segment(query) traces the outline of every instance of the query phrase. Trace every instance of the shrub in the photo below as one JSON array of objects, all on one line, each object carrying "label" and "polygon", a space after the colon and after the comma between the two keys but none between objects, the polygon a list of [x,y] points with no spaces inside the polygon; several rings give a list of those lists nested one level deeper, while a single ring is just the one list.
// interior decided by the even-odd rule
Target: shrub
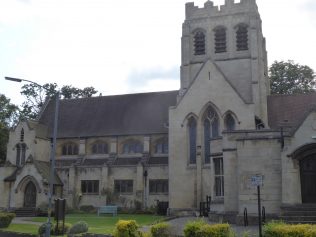
[{"label": "shrub", "polygon": [[211,225],[205,224],[198,230],[197,235],[199,237],[210,237],[208,236],[217,237],[229,237],[233,236],[233,232],[229,224],[217,224]]},{"label": "shrub", "polygon": [[114,237],[141,237],[142,235],[140,231],[138,231],[138,226],[135,220],[120,220],[116,223],[114,233]]},{"label": "shrub", "polygon": [[[64,232],[62,233],[62,229],[63,225],[62,222],[59,222],[58,226],[58,230],[56,232],[57,223],[54,223],[50,228],[50,234],[56,234],[54,235],[61,234],[65,234],[70,229],[71,225],[72,224],[66,223],[65,222],[64,228]],[[40,237],[45,236],[46,228],[48,224],[49,223],[43,223],[40,227],[39,225],[38,233]]]},{"label": "shrub", "polygon": [[286,224],[282,222],[270,222],[265,225],[263,230],[264,236],[265,237],[312,237],[316,236],[316,227],[308,224],[298,224],[296,225]]},{"label": "shrub", "polygon": [[88,224],[84,221],[80,221],[76,223],[69,229],[68,233],[71,234],[76,234],[83,233],[88,231]]},{"label": "shrub", "polygon": [[58,230],[57,227],[57,223],[54,223],[53,227],[52,234],[57,235],[59,235],[67,233],[72,226],[70,223],[64,223],[64,231],[63,230],[63,223],[61,222],[59,222],[58,225]]},{"label": "shrub", "polygon": [[170,235],[170,225],[168,223],[162,222],[157,224],[156,224],[152,226],[150,230],[152,237],[169,237]]},{"label": "shrub", "polygon": [[197,233],[201,228],[203,226],[207,224],[204,221],[200,220],[199,221],[195,221],[189,222],[185,225],[183,232],[184,230],[184,237],[198,237],[197,234]]},{"label": "shrub", "polygon": [[8,227],[15,216],[15,214],[13,213],[9,213],[3,212],[1,213],[0,214],[0,228],[4,228]]},{"label": "shrub", "polygon": [[[38,233],[40,237],[45,236],[46,228],[46,227],[48,224],[47,223],[43,223],[43,224],[39,226]],[[52,233],[52,226],[50,229],[50,233]]]},{"label": "shrub", "polygon": [[95,213],[96,212],[96,208],[92,205],[83,205],[81,206],[80,207],[80,211],[86,212],[89,213]]}]

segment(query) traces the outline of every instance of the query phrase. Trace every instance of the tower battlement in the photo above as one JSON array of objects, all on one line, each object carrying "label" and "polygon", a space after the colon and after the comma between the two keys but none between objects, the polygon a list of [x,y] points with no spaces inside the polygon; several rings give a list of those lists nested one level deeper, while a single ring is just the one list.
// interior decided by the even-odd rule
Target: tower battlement
[{"label": "tower battlement", "polygon": [[200,7],[194,5],[194,2],[190,2],[186,3],[185,9],[186,19],[192,19],[204,17],[208,17],[225,15],[230,14],[235,14],[254,11],[258,13],[258,8],[256,2],[256,0],[240,0],[240,2],[236,3],[232,0],[225,0],[225,4],[223,5],[215,6],[213,2],[213,1],[208,0],[208,1],[204,3],[204,7],[200,8]]}]

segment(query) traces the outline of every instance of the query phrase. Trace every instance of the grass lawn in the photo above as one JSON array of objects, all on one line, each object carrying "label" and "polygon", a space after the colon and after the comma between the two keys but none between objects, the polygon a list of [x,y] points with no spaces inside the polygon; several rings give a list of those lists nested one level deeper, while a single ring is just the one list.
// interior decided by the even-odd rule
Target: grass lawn
[{"label": "grass lawn", "polygon": [[[89,232],[99,234],[109,234],[113,231],[116,224],[118,220],[134,220],[141,226],[148,225],[161,220],[165,217],[161,216],[150,215],[138,214],[119,214],[113,217],[110,215],[103,215],[98,217],[97,214],[70,214],[66,216],[65,222],[73,224],[79,221],[86,221],[89,226]],[[28,233],[37,234],[38,229],[38,225],[28,224],[11,224],[8,228],[2,229],[4,230],[24,233]],[[47,221],[47,217],[36,217],[32,218],[32,222],[41,222],[43,223]]]}]

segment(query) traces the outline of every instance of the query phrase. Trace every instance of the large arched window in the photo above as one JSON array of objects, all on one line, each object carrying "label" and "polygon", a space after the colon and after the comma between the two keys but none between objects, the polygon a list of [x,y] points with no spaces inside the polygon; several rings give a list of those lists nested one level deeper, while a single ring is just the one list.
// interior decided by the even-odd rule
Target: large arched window
[{"label": "large arched window", "polygon": [[236,45],[237,51],[241,51],[248,50],[248,29],[246,25],[242,24],[241,24],[236,27]]},{"label": "large arched window", "polygon": [[197,55],[204,55],[206,50],[204,49],[206,48],[205,45],[205,36],[204,31],[203,33],[200,29],[199,31],[196,31],[194,35],[194,54]]},{"label": "large arched window", "polygon": [[104,142],[97,142],[93,144],[92,147],[92,153],[95,154],[108,154],[108,144]]},{"label": "large arched window", "polygon": [[204,162],[207,164],[211,163],[210,162],[210,157],[211,153],[210,149],[211,149],[210,143],[212,138],[215,138],[219,136],[219,119],[217,114],[215,110],[211,107],[207,110],[204,120]]},{"label": "large arched window", "polygon": [[226,29],[223,27],[218,27],[214,29],[215,45],[215,53],[221,53],[226,52]]},{"label": "large arched window", "polygon": [[64,144],[62,148],[62,155],[78,155],[79,152],[78,145],[74,143],[66,143],[68,144]]},{"label": "large arched window", "polygon": [[138,141],[134,141],[134,140],[132,141],[128,141],[123,144],[123,152],[124,154],[137,153],[142,153],[143,151],[143,145]]},{"label": "large arched window", "polygon": [[225,120],[224,121],[226,130],[231,131],[235,130],[236,129],[236,125],[235,120],[231,114],[227,114],[225,117]]},{"label": "large arched window", "polygon": [[188,124],[189,138],[189,163],[191,164],[195,164],[196,162],[196,143],[197,129],[197,125],[196,121],[192,116],[189,120]]},{"label": "large arched window", "polygon": [[26,144],[24,143],[20,143],[16,145],[16,164],[17,166],[21,166],[25,164],[26,152]]}]

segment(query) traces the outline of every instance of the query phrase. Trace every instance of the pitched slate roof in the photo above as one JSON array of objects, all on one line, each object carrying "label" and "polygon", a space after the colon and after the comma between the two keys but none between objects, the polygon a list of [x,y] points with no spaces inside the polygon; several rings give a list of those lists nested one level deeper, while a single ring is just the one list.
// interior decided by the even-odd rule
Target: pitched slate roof
[{"label": "pitched slate roof", "polygon": [[[159,92],[145,93],[96,97],[76,99],[61,100],[60,104],[58,126],[58,138],[119,135],[129,135],[146,134],[165,133],[169,132],[166,126],[168,122],[168,108],[176,104],[176,98],[179,91],[168,91],[166,92]],[[48,134],[51,134],[55,107],[54,101],[51,101],[47,106],[40,117],[39,122],[46,125],[50,128]]]},{"label": "pitched slate roof", "polygon": [[269,126],[275,130],[281,126],[289,126],[295,128],[301,124],[311,110],[316,110],[316,93],[314,92],[312,93],[301,94],[289,95],[274,95],[268,96],[268,116]]}]

